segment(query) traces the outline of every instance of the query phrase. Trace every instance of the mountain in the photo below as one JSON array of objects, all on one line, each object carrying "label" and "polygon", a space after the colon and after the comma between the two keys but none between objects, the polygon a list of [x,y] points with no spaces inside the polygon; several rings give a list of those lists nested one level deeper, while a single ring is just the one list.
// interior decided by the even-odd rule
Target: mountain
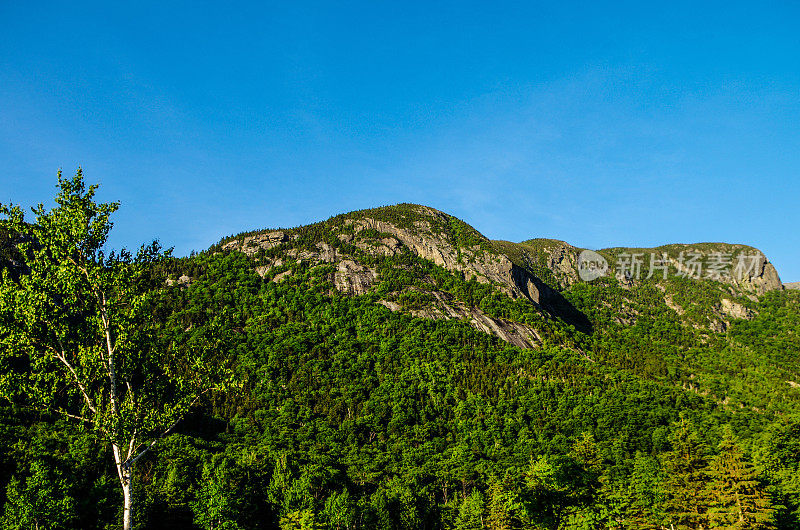
[{"label": "mountain", "polygon": [[[348,294],[365,294],[380,278],[380,273],[373,265],[385,258],[402,261],[407,256],[427,261],[466,280],[473,280],[507,296],[512,300],[525,300],[543,314],[550,314],[577,326],[588,327],[588,321],[567,302],[559,293],[536,276],[530,268],[511,259],[496,244],[459,219],[429,207],[402,203],[396,206],[365,210],[337,216],[325,222],[292,230],[261,231],[224,239],[218,246],[223,251],[239,250],[258,261],[257,270],[263,277],[279,267],[286,275],[291,269],[283,270],[289,260],[317,264],[326,263],[335,265],[337,270],[330,278],[337,291]],[[541,341],[535,330],[521,323],[489,316],[479,308],[455,301],[452,293],[429,287],[436,284],[430,273],[421,276],[421,285],[405,285],[400,289],[388,292],[379,302],[395,311],[405,309],[414,315],[429,318],[466,318],[477,328],[496,334],[505,340],[521,346],[532,346]],[[411,293],[424,293],[428,300],[421,308],[419,301],[405,306],[400,302]]]},{"label": "mountain", "polygon": [[[675,244],[651,248],[616,247],[597,251],[610,265],[603,274],[588,282],[580,280],[581,249],[554,239],[533,239],[519,243],[489,240],[464,221],[427,206],[402,204],[341,214],[325,221],[293,229],[248,232],[222,239],[211,252],[242,252],[251,259],[255,271],[264,278],[278,283],[297,271],[324,265],[331,269],[325,277],[336,292],[352,296],[371,295],[375,303],[416,318],[458,320],[521,348],[536,348],[547,342],[567,345],[591,359],[600,358],[644,375],[677,373],[680,385],[705,390],[724,383],[718,374],[734,372],[741,361],[740,349],[754,346],[731,338],[759,322],[763,304],[784,289],[777,272],[763,253],[748,245],[721,243]],[[756,407],[764,404],[751,398],[758,393],[759,377],[768,377],[777,383],[800,380],[796,366],[773,366],[769,358],[756,351],[748,354],[760,368],[758,377],[746,377],[730,387],[748,387],[736,393],[741,402]],[[700,360],[699,351],[725,350],[726,354],[709,354]],[[634,256],[641,262],[636,275],[631,274]],[[653,258],[660,267],[647,279]],[[619,339],[632,333],[637,337],[633,342]],[[697,349],[691,357],[679,352]],[[644,347],[641,340],[648,336],[651,343]],[[655,350],[653,345],[662,345],[666,350]],[[730,391],[719,399],[730,399]],[[664,329],[649,329],[662,324]]]},{"label": "mountain", "polygon": [[[800,520],[800,291],[784,289],[776,270],[762,252],[743,244],[711,243],[588,251],[558,240],[532,239],[519,243],[489,240],[466,222],[427,206],[404,204],[345,213],[307,226],[249,231],[224,238],[204,252],[154,266],[153,318],[159,325],[167,354],[214,346],[218,364],[231,372],[230,389],[208,393],[197,408],[137,466],[138,525],[149,528],[670,528],[722,528],[726,517],[740,517],[753,528],[799,528]],[[70,517],[51,515],[51,528],[95,528],[111,525],[117,500],[94,456],[103,451],[79,425],[7,406],[0,415],[0,485],[5,492],[2,523],[12,527],[13,517],[36,491],[72,501]],[[725,502],[738,493],[743,509]]]},{"label": "mountain", "polygon": [[[253,258],[258,273],[263,277],[278,269],[282,278],[292,270],[288,263],[332,264],[338,269],[330,276],[335,289],[344,294],[363,295],[381,278],[373,264],[384,258],[399,258],[406,254],[432,263],[462,277],[486,285],[514,300],[525,300],[544,315],[551,316],[584,332],[591,332],[591,324],[585,314],[577,310],[562,294],[581,282],[579,268],[582,249],[554,239],[533,239],[519,243],[490,240],[463,221],[430,207],[411,204],[401,204],[340,215],[323,222],[290,230],[266,230],[244,233],[224,239],[214,247],[218,251],[238,250]],[[676,244],[650,248],[611,248],[597,251],[609,263],[619,262],[622,255],[640,261],[641,279],[629,278],[612,265],[601,277],[615,277],[623,286],[639,288],[645,285],[656,285],[663,293],[663,302],[681,315],[688,309],[674,305],[674,278],[684,278],[716,293],[707,320],[693,323],[723,331],[730,323],[730,319],[748,319],[755,313],[749,307],[767,292],[784,289],[777,271],[762,252],[745,244],[701,243],[691,245]],[[426,276],[423,287],[411,285],[387,293],[380,303],[391,309],[429,318],[465,318],[478,328],[496,335],[519,346],[534,346],[540,341],[535,330],[520,323],[492,317],[477,307],[452,302],[452,294],[433,288],[432,277]],[[720,255],[722,270],[695,270],[697,278],[692,278],[686,265],[694,255],[707,260]],[[644,281],[646,260],[655,258],[666,258],[653,282]],[[416,298],[412,305],[405,306],[397,300],[409,292],[423,292],[428,298],[422,308]]]}]

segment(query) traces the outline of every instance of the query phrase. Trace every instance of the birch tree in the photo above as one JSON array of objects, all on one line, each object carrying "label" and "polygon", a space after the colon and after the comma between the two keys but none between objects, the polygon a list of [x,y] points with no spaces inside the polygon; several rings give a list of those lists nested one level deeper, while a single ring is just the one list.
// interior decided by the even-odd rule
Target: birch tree
[{"label": "birch tree", "polygon": [[31,210],[36,219],[27,223],[19,206],[0,204],[0,229],[6,232],[16,259],[7,263],[0,278],[0,394],[10,400],[54,414],[60,414],[93,429],[108,445],[123,496],[122,519],[124,530],[132,529],[134,467],[162,437],[169,433],[203,394],[213,388],[207,360],[211,350],[181,352],[159,339],[158,324],[153,312],[164,281],[151,278],[152,266],[170,256],[156,242],[140,248],[137,253],[105,251],[112,224],[110,217],[118,209],[119,203],[96,203],[94,198],[97,185],[86,187],[80,169],[73,178],[64,178],[59,171],[55,207],[48,210],[41,204]]}]

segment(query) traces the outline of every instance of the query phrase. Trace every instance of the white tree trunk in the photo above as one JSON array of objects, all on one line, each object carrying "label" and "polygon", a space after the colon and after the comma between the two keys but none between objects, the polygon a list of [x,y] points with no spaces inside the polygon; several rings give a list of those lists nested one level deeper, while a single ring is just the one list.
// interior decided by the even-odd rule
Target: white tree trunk
[{"label": "white tree trunk", "polygon": [[132,486],[131,481],[129,476],[127,483],[123,485],[124,504],[123,521],[123,530],[132,530]]},{"label": "white tree trunk", "polygon": [[123,464],[122,454],[118,445],[112,443],[113,454],[115,463],[123,493],[124,502],[123,509],[123,530],[132,530],[132,508],[133,504],[132,487],[132,469],[129,467],[123,469],[122,462]]}]

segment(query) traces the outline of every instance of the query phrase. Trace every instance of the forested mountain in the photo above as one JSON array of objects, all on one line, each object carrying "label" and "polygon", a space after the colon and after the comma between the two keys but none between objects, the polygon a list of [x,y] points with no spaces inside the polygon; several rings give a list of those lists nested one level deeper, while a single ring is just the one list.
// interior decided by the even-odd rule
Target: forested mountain
[{"label": "forested mountain", "polygon": [[[461,220],[426,206],[404,204],[343,214],[305,227],[246,232],[228,237],[199,254],[160,262],[148,270],[158,302],[151,309],[163,350],[187,354],[213,344],[214,362],[231,370],[232,384],[204,395],[194,410],[137,464],[136,523],[142,528],[453,528],[586,528],[800,528],[800,290],[785,289],[768,258],[752,247],[719,243],[669,245],[652,249],[614,248],[587,254],[565,242],[540,238],[518,243],[492,241]],[[117,528],[119,495],[109,476],[108,447],[78,421],[34,411],[23,402],[5,403],[0,416],[0,511],[4,528]],[[3,233],[1,259],[11,264],[13,237]],[[587,256],[605,261],[606,268],[587,270]],[[3,371],[25,374],[26,365],[3,365]]]}]

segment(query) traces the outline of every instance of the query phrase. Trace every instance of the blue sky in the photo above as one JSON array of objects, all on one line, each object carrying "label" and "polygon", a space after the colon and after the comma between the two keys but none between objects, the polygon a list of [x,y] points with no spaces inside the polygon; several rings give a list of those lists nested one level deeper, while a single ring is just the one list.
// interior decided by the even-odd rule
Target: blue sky
[{"label": "blue sky", "polygon": [[227,234],[260,227],[296,226],[351,210],[401,202],[425,203],[464,219],[491,238],[519,241],[535,237],[555,237],[583,247],[648,246],[674,242],[723,241],[752,244],[762,249],[776,265],[784,281],[800,281],[800,4],[793,2],[676,2],[364,3],[244,2],[233,4],[161,1],[152,3],[0,2],[0,158],[4,163],[0,201],[31,204],[52,199],[57,168],[71,174],[81,164],[88,182],[100,182],[100,199],[122,201],[111,244],[132,247],[156,237],[179,254],[206,248]]}]

